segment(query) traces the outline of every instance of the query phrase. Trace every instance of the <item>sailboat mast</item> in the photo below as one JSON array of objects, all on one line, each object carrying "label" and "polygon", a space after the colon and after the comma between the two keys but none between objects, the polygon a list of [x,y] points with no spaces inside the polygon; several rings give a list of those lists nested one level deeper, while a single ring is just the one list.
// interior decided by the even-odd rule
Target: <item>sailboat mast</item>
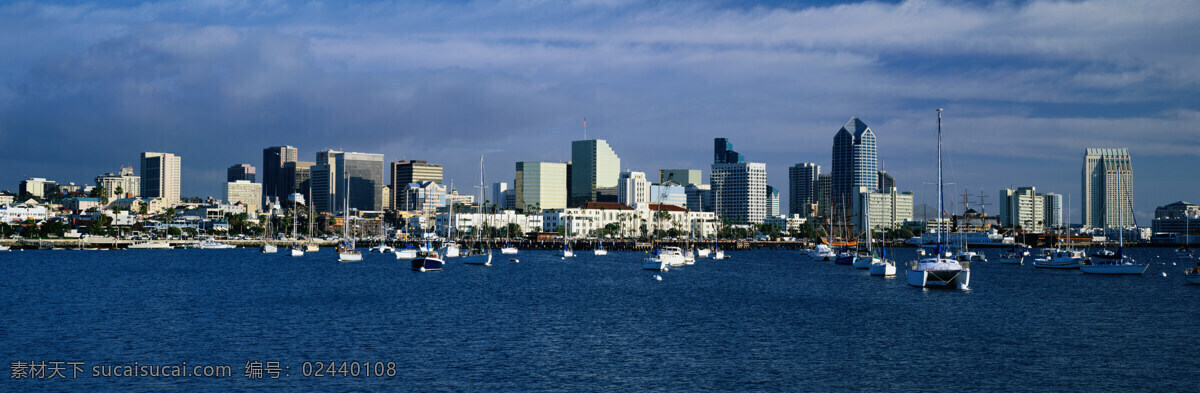
[{"label": "sailboat mast", "polygon": [[942,160],[942,108],[937,108],[938,120],[938,134],[937,155],[938,160],[937,165],[938,185],[937,189],[938,197],[937,241],[938,246],[937,251],[940,255],[943,241],[942,236],[942,222],[944,207]]}]

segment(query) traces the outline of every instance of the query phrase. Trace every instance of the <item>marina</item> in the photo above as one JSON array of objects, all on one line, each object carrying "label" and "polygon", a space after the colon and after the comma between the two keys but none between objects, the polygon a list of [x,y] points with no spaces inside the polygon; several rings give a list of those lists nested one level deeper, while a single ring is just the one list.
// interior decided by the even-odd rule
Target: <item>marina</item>
[{"label": "marina", "polygon": [[[21,322],[9,321],[0,356],[13,359],[40,355],[68,359],[156,362],[172,361],[241,363],[266,356],[297,368],[303,360],[352,358],[397,362],[395,377],[353,380],[360,389],[468,390],[507,391],[549,390],[628,391],[995,390],[1131,391],[1143,390],[1146,373],[1156,374],[1155,389],[1186,392],[1192,385],[1190,374],[1200,363],[1180,347],[1200,346],[1189,312],[1200,298],[1200,286],[1188,285],[1171,248],[1131,250],[1153,266],[1142,276],[1100,276],[991,262],[974,264],[970,291],[912,288],[900,277],[872,277],[867,271],[811,259],[797,249],[729,251],[727,261],[702,260],[664,272],[641,270],[645,252],[612,251],[601,258],[585,252],[564,262],[551,250],[521,250],[521,263],[503,258],[484,270],[450,259],[439,273],[421,274],[390,254],[365,253],[361,264],[334,263],[332,248],[294,258],[241,248],[219,252],[195,249],[106,252],[32,250],[0,253],[10,275],[0,286],[0,304]],[[178,387],[191,390],[260,389],[267,385],[240,377],[228,379],[180,378]],[[58,388],[121,391],[145,387],[143,379],[84,379],[60,381]],[[294,374],[270,385],[288,389],[337,389],[346,379],[306,379]],[[914,247],[888,250],[898,261],[915,259]],[[866,363],[878,365],[873,372],[854,378],[844,377]],[[107,267],[82,277],[67,273],[100,263]],[[928,335],[956,338],[928,345]],[[49,299],[72,299],[53,307],[42,306]],[[665,367],[676,372],[631,372]],[[851,335],[849,331],[872,331],[871,335]],[[1000,250],[983,250],[993,260]],[[922,316],[940,315],[936,324]],[[412,335],[428,329],[436,335]]]}]

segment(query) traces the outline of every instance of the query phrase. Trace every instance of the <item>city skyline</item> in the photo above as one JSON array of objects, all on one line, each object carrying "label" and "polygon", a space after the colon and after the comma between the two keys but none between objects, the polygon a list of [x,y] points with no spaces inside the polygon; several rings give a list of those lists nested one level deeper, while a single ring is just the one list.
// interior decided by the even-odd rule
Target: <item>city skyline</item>
[{"label": "city skyline", "polygon": [[[260,162],[262,148],[291,144],[304,160],[327,148],[383,154],[385,161],[422,160],[442,164],[462,192],[476,180],[478,153],[487,154],[489,180],[512,182],[515,161],[568,162],[572,140],[583,140],[582,118],[588,118],[588,138],[608,140],[625,169],[651,173],[667,168],[701,169],[709,179],[709,138],[726,137],[738,141],[738,151],[767,164],[768,184],[788,194],[787,167],[808,161],[829,169],[831,132],[851,117],[859,117],[878,134],[880,167],[893,175],[900,190],[915,192],[915,204],[933,204],[934,153],[934,107],[945,107],[947,165],[948,199],[966,189],[993,195],[1000,189],[1031,186],[1072,199],[1071,222],[1082,222],[1079,171],[1085,148],[1128,148],[1138,165],[1133,208],[1140,220],[1151,218],[1154,208],[1177,200],[1196,201],[1200,185],[1176,180],[1200,162],[1200,103],[1194,98],[1196,49],[1187,45],[1200,6],[1186,1],[1147,1],[1134,12],[1124,5],[1100,2],[1053,3],[1035,1],[995,4],[922,2],[817,4],[719,3],[433,4],[333,6],[320,12],[302,6],[166,4],[125,5],[15,4],[0,6],[6,36],[27,38],[1,42],[0,73],[10,82],[0,87],[0,144],[23,147],[0,158],[0,189],[12,189],[28,176],[81,184],[123,165],[137,165],[138,153],[160,151],[183,156],[181,195],[220,197],[229,165]],[[828,21],[850,19],[873,29],[831,26]]]}]

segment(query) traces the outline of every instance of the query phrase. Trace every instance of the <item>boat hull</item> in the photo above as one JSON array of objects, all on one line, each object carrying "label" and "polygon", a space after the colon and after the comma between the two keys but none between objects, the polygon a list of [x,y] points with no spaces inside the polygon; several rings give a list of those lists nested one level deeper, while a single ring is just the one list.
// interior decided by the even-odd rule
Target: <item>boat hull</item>
[{"label": "boat hull", "polygon": [[397,259],[413,259],[417,257],[417,253],[415,249],[404,249],[406,250],[397,251],[393,252]]},{"label": "boat hull", "polygon": [[278,249],[278,247],[276,246],[267,244],[260,247],[260,252],[268,254],[273,253],[277,253]]},{"label": "boat hull", "polygon": [[464,262],[464,263],[472,265],[480,265],[491,266],[492,254],[488,253],[484,254],[475,254],[462,257]]},{"label": "boat hull", "polygon": [[433,271],[442,270],[445,262],[441,259],[429,257],[422,257],[411,260],[412,271]]},{"label": "boat hull", "polygon": [[1131,275],[1141,275],[1148,268],[1148,264],[1122,263],[1124,264],[1083,264],[1078,268],[1085,273],[1092,274],[1108,274]]},{"label": "boat hull", "polygon": [[574,257],[575,255],[573,251],[571,250],[563,250],[558,253],[558,256],[565,258],[568,257]]},{"label": "boat hull", "polygon": [[1002,257],[998,259],[1001,264],[1013,264],[1022,265],[1024,259],[1021,255],[1017,257],[1008,257],[1010,258]]},{"label": "boat hull", "polygon": [[854,256],[848,256],[846,257],[837,257],[834,262],[838,265],[853,265],[855,258]]},{"label": "boat hull", "polygon": [[659,258],[646,258],[643,263],[643,269],[646,270],[661,271],[667,266],[666,262]]},{"label": "boat hull", "polygon": [[852,261],[852,266],[857,269],[869,269],[875,260],[875,258],[859,256]]},{"label": "boat hull", "polygon": [[355,262],[362,261],[362,254],[358,252],[339,252],[339,256],[338,261],[341,262]]},{"label": "boat hull", "polygon": [[721,260],[725,259],[725,255],[724,251],[720,250],[719,250],[712,254],[711,260],[712,259],[717,260]]},{"label": "boat hull", "polygon": [[1036,268],[1051,269],[1078,269],[1082,266],[1080,261],[1060,261],[1040,259],[1035,259],[1033,263]]},{"label": "boat hull", "polygon": [[878,261],[872,262],[868,270],[870,276],[894,276],[896,273],[896,269],[895,264],[889,261],[888,262],[876,260]]},{"label": "boat hull", "polygon": [[299,249],[290,249],[289,251],[289,255],[293,257],[300,257],[304,255],[304,251]]},{"label": "boat hull", "polygon": [[607,254],[607,250],[603,249],[598,249],[594,250],[594,255],[599,256],[606,256]]},{"label": "boat hull", "polygon": [[906,272],[908,284],[915,287],[932,288],[969,289],[970,270],[915,270],[911,269]]},{"label": "boat hull", "polygon": [[518,249],[514,247],[506,247],[501,249],[501,253],[504,254],[518,254]]}]

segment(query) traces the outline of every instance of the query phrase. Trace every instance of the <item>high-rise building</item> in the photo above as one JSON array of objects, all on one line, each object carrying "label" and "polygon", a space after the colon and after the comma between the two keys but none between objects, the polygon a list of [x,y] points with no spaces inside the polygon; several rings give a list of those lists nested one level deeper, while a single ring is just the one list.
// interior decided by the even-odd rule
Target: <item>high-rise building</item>
[{"label": "high-rise building", "polygon": [[280,174],[281,180],[283,181],[282,190],[283,194],[287,195],[295,193],[303,194],[307,199],[310,191],[311,183],[312,169],[316,164],[315,162],[297,161],[285,162]]},{"label": "high-rise building", "polygon": [[1132,213],[1133,181],[1131,159],[1127,148],[1088,148],[1085,153],[1082,173],[1083,215],[1085,227],[1118,227],[1119,210],[1124,218],[1124,226],[1132,225]]},{"label": "high-rise building", "polygon": [[711,178],[711,185],[714,197],[715,212],[718,217],[729,219],[735,224],[761,224],[768,214],[766,174],[765,163],[743,163],[718,163],[712,165]]},{"label": "high-rise building", "polygon": [[664,184],[668,181],[684,186],[695,184],[703,184],[702,171],[695,169],[663,169],[659,171],[659,184]]},{"label": "high-rise building", "polygon": [[567,189],[566,185],[567,171],[567,164],[548,162],[516,162],[515,195],[516,208],[529,212],[552,209],[565,209],[567,205]]},{"label": "high-rise building", "polygon": [[256,171],[255,167],[249,164],[239,164],[231,166],[227,170],[227,182],[234,182],[240,180],[244,180],[254,182],[255,180]]},{"label": "high-rise building", "polygon": [[715,138],[714,143],[714,164],[737,163],[745,163],[745,157],[735,151],[732,150],[733,146],[731,142],[729,142],[727,138]]},{"label": "high-rise building", "polygon": [[651,184],[649,188],[649,203],[670,205],[687,208],[687,196],[684,187],[673,183],[666,184]]},{"label": "high-rise building", "polygon": [[820,176],[820,166],[813,163],[798,163],[789,168],[789,213],[793,215],[798,215],[804,218],[810,218],[816,213],[814,208],[817,204],[816,197],[816,184],[818,176]]},{"label": "high-rise building", "polygon": [[53,187],[58,184],[54,181],[48,180],[44,178],[34,178],[32,177],[20,182],[18,190],[19,194],[27,194],[37,199],[43,199],[52,192]]},{"label": "high-rise building", "polygon": [[714,200],[712,196],[711,186],[707,184],[691,184],[684,187],[687,198],[687,206],[689,210],[700,212],[714,212]]},{"label": "high-rise building", "polygon": [[861,232],[865,231],[868,221],[872,229],[887,229],[896,228],[913,219],[913,194],[909,192],[898,193],[895,188],[884,190],[878,190],[871,187],[859,187],[852,196],[849,208],[863,213],[853,217],[856,231]]},{"label": "high-rise building", "polygon": [[409,195],[404,200],[409,201],[410,205],[402,210],[415,211],[429,213],[437,210],[437,208],[446,206],[446,187],[433,181],[420,181],[405,185],[402,192]]},{"label": "high-rise building", "polygon": [[490,188],[490,203],[500,210],[509,208],[506,199],[506,192],[509,190],[507,182],[494,182]]},{"label": "high-rise building", "polygon": [[815,190],[815,197],[818,208],[818,215],[821,217],[829,218],[832,207],[832,199],[831,195],[832,181],[832,174],[818,174]]},{"label": "high-rise building", "polygon": [[835,134],[832,152],[831,185],[831,199],[834,204],[850,204],[850,194],[862,187],[877,189],[879,185],[876,144],[876,138],[873,131],[863,122],[854,116]]},{"label": "high-rise building", "polygon": [[231,204],[236,204],[240,203],[246,206],[246,210],[248,214],[254,214],[262,211],[262,185],[245,180],[238,180],[226,183],[224,199]]},{"label": "high-rise building", "polygon": [[651,183],[647,180],[644,172],[634,171],[625,171],[620,174],[618,185],[618,195],[617,202],[635,208],[650,203],[650,189]]},{"label": "high-rise building", "polygon": [[1150,222],[1153,233],[1160,234],[1166,233],[1175,234],[1175,243],[1182,243],[1186,244],[1195,240],[1196,234],[1200,229],[1200,206],[1183,201],[1178,201],[1167,205],[1156,207],[1154,219]]},{"label": "high-rise building", "polygon": [[570,198],[569,205],[576,206],[589,202],[599,201],[598,193],[609,194],[615,194],[615,190],[620,171],[620,159],[605,140],[597,139],[572,141],[572,156],[570,172]]},{"label": "high-rise building", "polygon": [[132,166],[129,167],[121,166],[119,174],[108,173],[96,177],[96,186],[102,188],[107,195],[107,200],[111,202],[129,196],[135,197],[140,196],[140,177],[135,174]]},{"label": "high-rise building", "polygon": [[889,174],[885,171],[878,171],[878,183],[877,189],[882,190],[887,190],[896,187],[894,177]]},{"label": "high-rise building", "polygon": [[288,193],[285,187],[285,182],[281,174],[283,166],[287,162],[294,162],[298,160],[298,149],[291,146],[274,146],[263,149],[263,164],[262,168],[263,172],[262,181],[264,198],[281,199],[285,197]]},{"label": "high-rise building", "polygon": [[766,190],[767,194],[767,204],[768,210],[767,217],[776,217],[780,216],[780,195],[779,190],[773,187],[768,185]]},{"label": "high-rise building", "polygon": [[[408,184],[430,181],[441,185],[443,181],[443,168],[441,164],[432,164],[422,160],[405,160],[390,163],[389,168],[389,176],[393,189],[401,189],[407,187]],[[413,208],[406,198],[410,193],[393,193],[393,199],[392,203],[397,210],[409,210]]]},{"label": "high-rise building", "polygon": [[1032,233],[1041,233],[1046,225],[1044,201],[1044,195],[1036,193],[1036,187],[1020,187],[1016,189],[1007,189],[1001,190],[999,195],[1000,211],[999,217],[1002,225],[1008,228],[1015,228],[1019,226],[1026,231]]},{"label": "high-rise building", "polygon": [[1044,227],[1049,228],[1060,228],[1064,226],[1063,213],[1063,197],[1061,194],[1051,193],[1042,193],[1043,201],[1044,215],[1045,223]]},{"label": "high-rise building", "polygon": [[383,154],[347,152],[326,150],[317,153],[316,165],[313,167],[311,181],[314,207],[321,212],[340,212],[348,205],[349,209],[361,211],[381,211],[384,205],[382,200],[383,172]]},{"label": "high-rise building", "polygon": [[393,195],[394,191],[390,185],[385,185],[381,187],[381,191],[382,202],[384,206],[382,208],[389,211],[392,210],[396,210],[393,204],[394,199],[392,195]]},{"label": "high-rise building", "polygon": [[148,198],[162,198],[165,204],[169,206],[176,204],[180,201],[181,163],[181,157],[168,153],[144,152],[140,158],[140,175],[141,197]]}]

